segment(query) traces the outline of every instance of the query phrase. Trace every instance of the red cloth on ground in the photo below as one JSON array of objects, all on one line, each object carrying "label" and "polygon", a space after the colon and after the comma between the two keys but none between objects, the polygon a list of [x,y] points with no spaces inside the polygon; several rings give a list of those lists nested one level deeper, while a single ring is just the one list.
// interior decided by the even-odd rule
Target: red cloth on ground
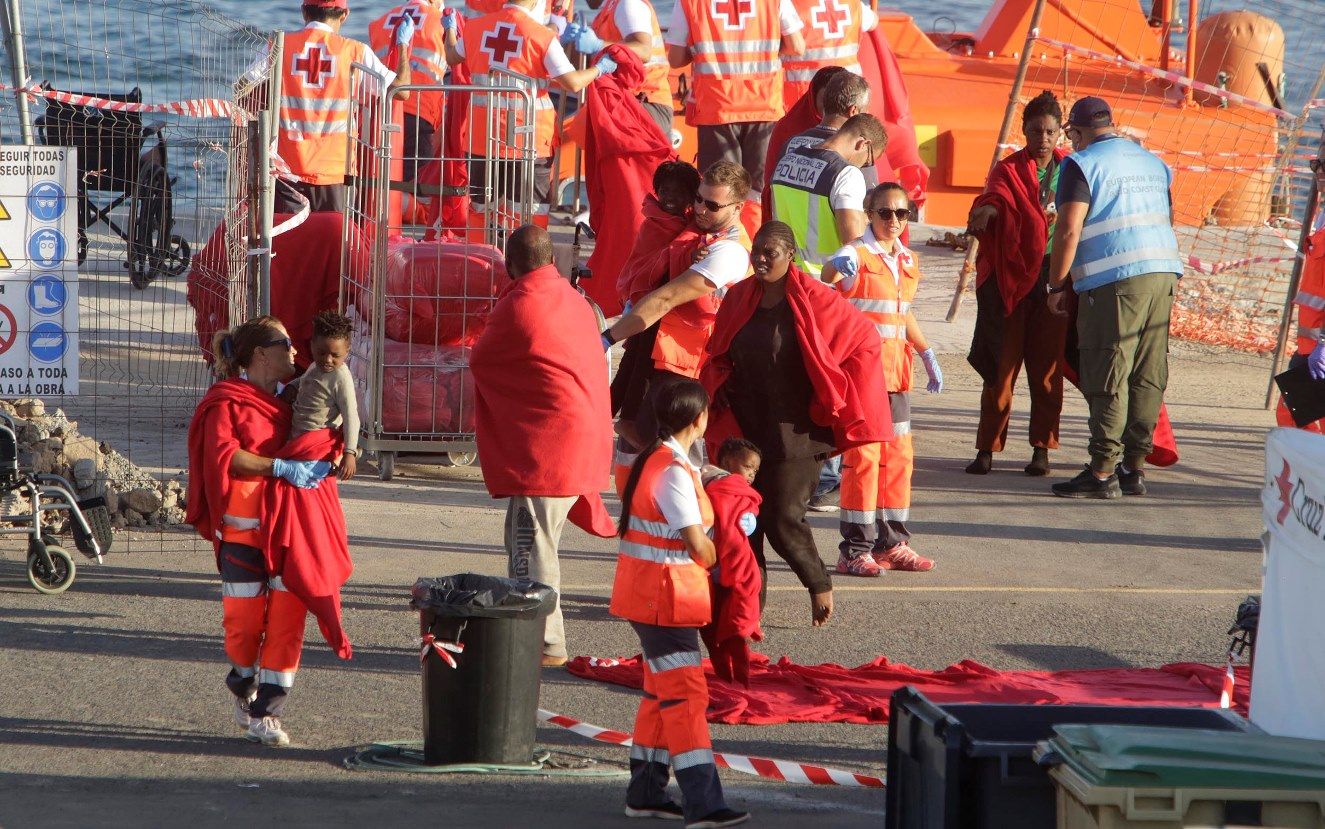
[{"label": "red cloth on ground", "polygon": [[[1225,667],[1181,662],[1156,668],[1122,668],[1054,671],[999,671],[968,659],[938,671],[919,670],[881,657],[853,669],[829,663],[802,667],[784,658],[773,664],[765,655],[753,654],[748,688],[718,681],[706,670],[710,699],[706,717],[712,723],[754,725],[808,722],[883,724],[888,721],[890,693],[902,686],[914,686],[935,703],[1069,704],[1218,707]],[[581,655],[566,666],[576,676],[633,688],[642,688],[641,658],[595,661]],[[1245,716],[1249,701],[1249,670],[1238,666],[1233,707]]]},{"label": "red cloth on ground", "polygon": [[[801,271],[793,263],[786,278],[786,300],[792,309],[805,366],[814,394],[810,414],[815,423],[833,428],[836,448],[841,451],[863,444],[892,440],[892,423],[881,363],[879,335],[873,325],[836,290]],[[763,282],[751,277],[733,286],[723,300],[708,347],[709,359],[700,377],[712,400],[719,401],[718,393],[733,371],[728,351],[733,339],[751,317],[763,294]],[[730,410],[720,405],[712,406],[706,439],[717,445],[723,438],[740,433]]]},{"label": "red cloth on ground", "polygon": [[669,140],[635,96],[644,82],[644,64],[633,50],[619,43],[608,46],[605,53],[618,64],[617,70],[592,82],[586,91],[584,148],[587,192],[590,209],[589,222],[597,239],[587,264],[593,276],[581,285],[608,318],[621,313],[622,301],[617,289],[618,275],[631,252],[642,220],[639,206],[651,189],[653,173],[660,164],[676,157]]},{"label": "red cloth on ground", "polygon": [[[300,489],[281,479],[272,479],[265,489],[263,514],[272,518],[264,522],[265,534],[264,550],[270,573],[279,574],[286,589],[301,600],[315,618],[326,641],[341,659],[351,659],[352,647],[342,624],[340,590],[353,572],[353,564],[349,552],[345,520],[339,499],[337,478],[332,474],[323,479],[315,489]],[[344,448],[340,431],[327,428],[306,433],[289,442],[276,453],[276,457],[291,460],[336,460]]]},{"label": "red cloth on ground", "polygon": [[[616,281],[617,294],[621,302],[636,301],[660,285],[669,277],[670,259],[670,247],[688,227],[688,217],[672,215],[664,211],[654,195],[650,194],[644,197],[640,208],[641,222],[637,229],[632,249],[622,265]],[[691,231],[697,239],[699,233]]]},{"label": "red cloth on ground", "polygon": [[819,124],[822,116],[815,107],[812,95],[806,94],[780,119],[775,123],[769,142],[765,160],[764,177],[761,183],[762,191],[761,214],[764,223],[772,220],[772,205],[771,182],[777,163],[781,158],[790,139],[799,134]]},{"label": "red cloth on ground", "polygon": [[[979,242],[976,265],[977,287],[993,274],[996,278],[1006,317],[1038,282],[1048,238],[1048,219],[1040,202],[1040,187],[1035,159],[1028,150],[1022,149],[1003,159],[991,171],[983,193],[974,200],[972,209],[987,206],[995,208],[999,214],[977,236]],[[1054,155],[1060,160],[1067,155],[1066,150],[1056,149]]]},{"label": "red cloth on ground", "polygon": [[919,206],[924,204],[930,170],[921,159],[915,133],[915,128],[904,78],[881,27],[862,36],[859,57],[863,74],[871,88],[871,112],[884,123],[888,137],[886,158],[891,170],[886,177],[884,167],[879,166],[879,181],[895,180],[903,185],[914,202]]},{"label": "red cloth on ground", "polygon": [[747,640],[762,641],[759,597],[762,581],[756,558],[747,536],[740,525],[742,514],[757,515],[762,498],[741,475],[729,474],[710,481],[705,487],[714,511],[713,537],[717,556],[715,580],[711,582],[712,621],[701,630],[716,675],[722,679],[748,685],[749,650]]},{"label": "red cloth on ground", "polygon": [[515,496],[582,496],[571,514],[572,523],[603,538],[616,534],[599,493],[609,486],[613,439],[608,373],[595,319],[589,304],[551,264],[515,279],[498,300],[473,351],[470,366],[476,389],[476,437],[487,489],[494,499]]}]

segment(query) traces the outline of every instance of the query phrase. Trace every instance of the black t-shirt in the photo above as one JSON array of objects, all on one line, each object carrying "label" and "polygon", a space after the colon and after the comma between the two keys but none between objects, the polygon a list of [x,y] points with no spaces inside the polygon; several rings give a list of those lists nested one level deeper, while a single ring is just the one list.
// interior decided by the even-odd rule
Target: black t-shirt
[{"label": "black t-shirt", "polygon": [[834,451],[832,428],[815,424],[808,415],[814,391],[805,368],[790,305],[784,300],[772,308],[756,308],[751,318],[733,339],[729,352],[733,363],[733,372],[727,384],[727,394],[733,413],[745,436],[759,447],[765,460],[801,459],[825,456]]}]

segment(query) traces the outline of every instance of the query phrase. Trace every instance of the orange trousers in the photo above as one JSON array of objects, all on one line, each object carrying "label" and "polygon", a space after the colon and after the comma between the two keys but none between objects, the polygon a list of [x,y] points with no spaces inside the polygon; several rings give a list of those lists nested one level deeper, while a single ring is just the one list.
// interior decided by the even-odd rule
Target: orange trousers
[{"label": "orange trousers", "polygon": [[868,444],[851,449],[843,454],[839,518],[843,540],[840,550],[848,556],[888,549],[909,540],[910,534],[904,524],[909,518],[914,455],[910,416],[909,392],[889,392],[895,438],[891,442]]},{"label": "orange trousers", "polygon": [[241,544],[225,543],[220,550],[223,599],[223,622],[226,655],[239,677],[256,677],[257,683],[275,685],[287,689],[292,686],[300,663],[307,611],[301,600],[284,589],[279,576],[271,577],[266,573],[263,554],[256,548]]}]

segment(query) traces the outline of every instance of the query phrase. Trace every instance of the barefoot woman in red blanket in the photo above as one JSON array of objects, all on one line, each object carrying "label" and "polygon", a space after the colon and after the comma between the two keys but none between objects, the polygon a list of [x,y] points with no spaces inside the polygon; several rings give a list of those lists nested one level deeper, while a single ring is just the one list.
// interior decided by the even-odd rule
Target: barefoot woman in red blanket
[{"label": "barefoot woman in red blanket", "polygon": [[[339,449],[339,437],[328,429],[309,433],[287,446],[292,414],[290,406],[276,396],[278,384],[295,375],[294,350],[286,328],[275,317],[263,316],[217,335],[212,346],[220,379],[200,401],[189,430],[189,487],[187,520],[215,547],[222,585],[225,650],[233,667],[225,680],[234,697],[234,718],[250,740],[274,746],[290,743],[279,717],[299,664],[307,610],[312,608],[329,643],[345,659],[350,647],[339,625],[339,588],[349,574],[348,548],[334,478],[323,482]],[[279,477],[298,489],[274,481]]]}]

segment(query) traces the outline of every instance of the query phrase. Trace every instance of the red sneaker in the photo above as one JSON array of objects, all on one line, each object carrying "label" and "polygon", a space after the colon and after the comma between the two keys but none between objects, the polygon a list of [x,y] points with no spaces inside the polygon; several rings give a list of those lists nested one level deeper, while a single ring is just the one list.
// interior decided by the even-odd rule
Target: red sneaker
[{"label": "red sneaker", "polygon": [[836,572],[840,574],[865,577],[877,577],[882,575],[882,569],[876,562],[873,556],[864,554],[853,557],[848,557],[841,553],[836,566]]},{"label": "red sneaker", "polygon": [[934,568],[935,562],[916,553],[907,543],[903,542],[885,551],[877,551],[872,554],[873,560],[881,570],[891,570],[913,572],[928,572]]}]

